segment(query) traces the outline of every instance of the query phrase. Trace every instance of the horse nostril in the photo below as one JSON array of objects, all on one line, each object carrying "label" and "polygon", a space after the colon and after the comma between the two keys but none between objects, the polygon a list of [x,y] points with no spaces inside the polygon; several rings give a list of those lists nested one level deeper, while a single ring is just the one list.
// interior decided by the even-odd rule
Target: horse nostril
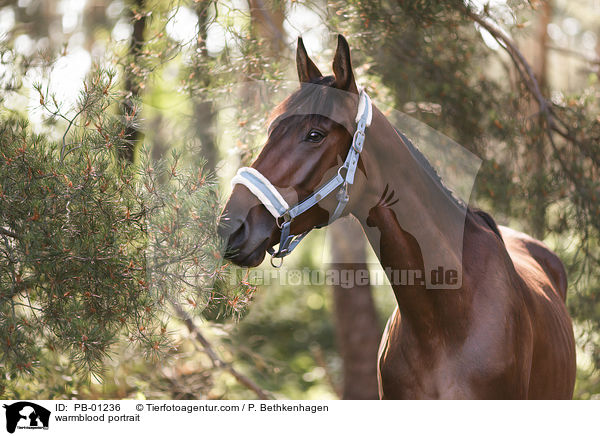
[{"label": "horse nostril", "polygon": [[223,239],[227,239],[230,233],[231,221],[229,218],[221,218],[219,221],[217,228],[217,233],[219,237]]},{"label": "horse nostril", "polygon": [[246,221],[242,221],[238,227],[232,232],[230,232],[229,237],[228,244],[228,249],[236,249],[240,247],[247,239],[249,235],[249,227]]},{"label": "horse nostril", "polygon": [[237,249],[246,239],[248,235],[248,225],[246,221],[233,219],[224,219],[219,223],[217,231],[219,235],[227,244],[227,250],[229,251]]},{"label": "horse nostril", "polygon": [[217,229],[218,236],[224,240],[226,240],[234,233],[243,225],[243,221],[239,219],[227,217],[221,217]]}]

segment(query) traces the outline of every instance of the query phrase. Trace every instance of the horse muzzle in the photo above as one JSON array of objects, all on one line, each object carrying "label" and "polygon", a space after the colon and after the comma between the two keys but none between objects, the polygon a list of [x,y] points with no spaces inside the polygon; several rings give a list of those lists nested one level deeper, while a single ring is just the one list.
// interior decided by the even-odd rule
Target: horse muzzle
[{"label": "horse muzzle", "polygon": [[252,267],[258,266],[263,260],[267,249],[274,245],[271,242],[273,235],[278,232],[274,218],[260,202],[243,186],[236,186],[219,220],[218,233],[221,239],[226,242],[224,257],[239,266]]}]

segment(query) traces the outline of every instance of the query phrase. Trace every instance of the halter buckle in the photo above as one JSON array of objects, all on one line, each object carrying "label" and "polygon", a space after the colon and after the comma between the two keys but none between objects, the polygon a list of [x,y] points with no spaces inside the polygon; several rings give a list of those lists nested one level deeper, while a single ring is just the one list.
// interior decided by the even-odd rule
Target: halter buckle
[{"label": "halter buckle", "polygon": [[[276,218],[276,224],[280,230],[283,226],[286,222],[291,222],[292,220],[291,215],[290,217],[289,211],[286,211],[284,214]],[[281,221],[280,223],[280,219],[284,219]]]},{"label": "halter buckle", "polygon": [[365,137],[365,133],[361,128],[357,129],[354,135],[352,143],[352,147],[357,153],[361,153],[362,151]]},{"label": "halter buckle", "polygon": [[348,184],[346,181],[339,190],[336,195],[336,200],[340,203],[346,203],[349,201],[348,188]]}]

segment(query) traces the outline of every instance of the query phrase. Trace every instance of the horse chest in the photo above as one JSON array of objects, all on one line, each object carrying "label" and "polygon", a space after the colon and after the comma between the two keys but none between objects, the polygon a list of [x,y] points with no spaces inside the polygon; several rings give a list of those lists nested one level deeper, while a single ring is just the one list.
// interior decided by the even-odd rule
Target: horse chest
[{"label": "horse chest", "polygon": [[470,389],[455,369],[455,362],[443,354],[433,355],[419,351],[408,352],[400,347],[388,348],[387,352],[381,356],[379,364],[380,392],[383,399],[432,399],[455,398],[470,398]]},{"label": "horse chest", "polygon": [[425,339],[414,334],[406,324],[401,322],[399,313],[397,311],[390,320],[383,336],[379,356],[379,380],[381,397],[387,399],[464,399],[487,398],[522,398],[526,393],[526,367],[517,356],[523,353],[517,351],[518,347],[511,339],[512,333],[503,328],[485,329],[476,323],[463,340],[451,344],[446,340]]},{"label": "horse chest", "polygon": [[385,399],[419,399],[458,398],[468,396],[467,387],[460,383],[460,374],[455,370],[456,366],[455,358],[448,355],[441,344],[430,344],[426,347],[407,329],[402,330],[398,309],[388,322],[382,338],[379,355],[379,374],[380,396]]}]

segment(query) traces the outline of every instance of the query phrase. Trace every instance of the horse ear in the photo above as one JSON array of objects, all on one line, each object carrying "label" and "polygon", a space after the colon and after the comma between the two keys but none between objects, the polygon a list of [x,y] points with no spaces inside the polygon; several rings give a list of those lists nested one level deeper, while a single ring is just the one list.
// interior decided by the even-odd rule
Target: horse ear
[{"label": "horse ear", "polygon": [[318,68],[308,56],[301,37],[299,37],[298,40],[296,58],[299,81],[302,82],[309,82],[313,80],[322,76],[322,75]]},{"label": "horse ear", "polygon": [[335,80],[335,87],[344,90],[355,93],[359,93],[354,78],[352,69],[350,51],[349,46],[345,38],[340,33],[338,36],[338,43],[333,62],[333,69]]}]

